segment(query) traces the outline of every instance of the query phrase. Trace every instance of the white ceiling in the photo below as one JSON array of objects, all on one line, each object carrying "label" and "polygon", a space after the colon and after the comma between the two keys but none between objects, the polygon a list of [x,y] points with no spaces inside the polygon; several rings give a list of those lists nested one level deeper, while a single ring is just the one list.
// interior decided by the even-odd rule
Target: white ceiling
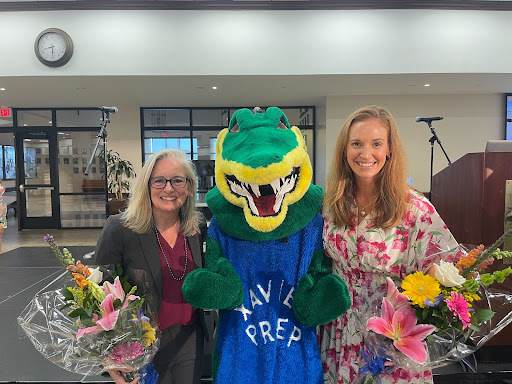
[{"label": "white ceiling", "polygon": [[[420,74],[384,75],[315,75],[293,76],[163,76],[45,77],[0,77],[0,88],[7,89],[0,92],[0,105],[12,107],[91,107],[104,105],[115,106],[119,105],[156,106],[211,106],[286,105],[291,106],[324,104],[324,96],[349,95],[406,95],[457,94],[491,94],[512,92],[512,74]],[[217,86],[218,90],[213,90],[212,86]],[[424,87],[427,82],[430,86]]]}]

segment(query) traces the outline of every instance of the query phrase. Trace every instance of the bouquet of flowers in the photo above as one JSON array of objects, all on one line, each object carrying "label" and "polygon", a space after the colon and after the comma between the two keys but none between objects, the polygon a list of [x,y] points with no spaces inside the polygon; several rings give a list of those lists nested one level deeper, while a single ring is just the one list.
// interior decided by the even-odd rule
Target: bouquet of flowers
[{"label": "bouquet of flowers", "polygon": [[406,276],[401,282],[399,290],[391,279],[387,277],[387,295],[383,298],[380,315],[369,318],[366,327],[368,334],[362,354],[366,364],[360,371],[362,376],[358,383],[379,383],[381,374],[389,373],[396,366],[406,369],[424,370],[436,368],[464,358],[474,352],[499,331],[512,321],[512,308],[508,308],[507,313],[497,323],[492,321],[495,314],[494,308],[511,303],[512,295],[493,290],[490,285],[496,283],[501,284],[512,272],[512,268],[508,267],[491,273],[481,273],[497,259],[512,258],[512,252],[502,251],[497,247],[512,233],[512,227],[486,250],[482,244],[466,253],[460,252],[456,263],[441,261],[439,265],[434,264],[435,278],[418,271]]},{"label": "bouquet of flowers", "polygon": [[[111,269],[91,268],[74,259],[66,248],[61,252],[51,235],[43,237],[66,270],[53,284],[58,284],[58,289],[38,293],[18,317],[18,323],[35,347],[46,358],[62,368],[75,373],[86,375],[97,375],[106,370],[130,367],[134,370],[125,376],[130,382],[137,373],[141,374],[140,383],[156,383],[158,373],[150,366],[146,366],[157,352],[159,344],[159,334],[155,320],[145,299],[135,295],[138,287],[129,285],[127,276],[122,276],[121,267]],[[104,279],[105,275],[110,275],[111,279]]]}]

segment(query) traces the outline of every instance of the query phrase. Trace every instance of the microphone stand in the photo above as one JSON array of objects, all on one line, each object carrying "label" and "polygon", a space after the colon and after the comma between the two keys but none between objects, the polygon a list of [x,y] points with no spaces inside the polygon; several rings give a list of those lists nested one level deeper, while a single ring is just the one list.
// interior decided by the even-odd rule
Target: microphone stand
[{"label": "microphone stand", "polygon": [[429,140],[431,147],[430,170],[430,185],[429,198],[431,203],[433,203],[432,194],[433,169],[434,144],[437,142],[442,150],[447,160],[449,166],[450,165],[452,164],[441,142],[438,137],[434,128],[431,121],[426,121],[432,133],[432,137]]},{"label": "microphone stand", "polygon": [[95,146],[88,164],[84,173],[87,176],[91,170],[94,158],[100,143],[103,139],[104,166],[105,184],[106,213],[109,213],[108,188],[108,175],[107,152],[107,134],[106,127],[109,122],[110,124],[110,110],[106,110],[102,111],[103,119],[100,130],[97,136],[97,140]]}]

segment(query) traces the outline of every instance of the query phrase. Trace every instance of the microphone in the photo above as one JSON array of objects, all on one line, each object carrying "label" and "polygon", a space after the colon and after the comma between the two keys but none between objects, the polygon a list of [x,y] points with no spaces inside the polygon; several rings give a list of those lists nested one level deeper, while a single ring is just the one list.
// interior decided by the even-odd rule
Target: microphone
[{"label": "microphone", "polygon": [[431,123],[432,121],[441,120],[444,118],[442,117],[416,117],[416,122],[424,122]]},{"label": "microphone", "polygon": [[98,109],[104,112],[114,114],[118,112],[118,108],[117,107],[113,107],[103,106],[101,107],[98,108]]}]

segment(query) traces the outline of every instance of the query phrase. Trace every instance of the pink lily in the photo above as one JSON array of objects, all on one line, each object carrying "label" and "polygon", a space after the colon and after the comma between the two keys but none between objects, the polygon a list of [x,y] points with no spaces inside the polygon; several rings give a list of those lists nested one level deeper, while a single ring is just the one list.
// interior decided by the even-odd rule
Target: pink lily
[{"label": "pink lily", "polygon": [[374,316],[367,321],[367,329],[379,334],[383,335],[393,340],[393,345],[400,351],[413,360],[419,363],[425,362],[427,358],[426,347],[422,341],[437,328],[432,325],[417,325],[417,319],[413,309],[409,306],[403,306],[396,310],[388,299],[383,298],[383,304],[381,313],[381,317]]},{"label": "pink lily", "polygon": [[396,310],[402,307],[408,303],[409,303],[409,298],[405,295],[399,292],[399,291],[396,287],[391,278],[387,277],[387,295],[386,297],[393,306],[395,310]]},{"label": "pink lily", "polygon": [[103,283],[102,287],[106,295],[113,294],[114,299],[119,299],[123,304],[121,309],[125,309],[128,305],[130,300],[134,300],[140,298],[139,296],[131,295],[127,297],[125,302],[125,293],[118,276],[115,279],[113,284],[107,281]]},{"label": "pink lily", "polygon": [[[99,320],[95,321],[97,325],[90,327],[80,329],[77,333],[77,339],[80,339],[84,334],[90,335],[113,329],[117,321],[119,314],[120,310],[114,310],[113,303],[114,298],[112,294],[108,294],[105,298],[100,305],[100,312],[102,316]],[[98,318],[93,317],[93,321]]]}]

